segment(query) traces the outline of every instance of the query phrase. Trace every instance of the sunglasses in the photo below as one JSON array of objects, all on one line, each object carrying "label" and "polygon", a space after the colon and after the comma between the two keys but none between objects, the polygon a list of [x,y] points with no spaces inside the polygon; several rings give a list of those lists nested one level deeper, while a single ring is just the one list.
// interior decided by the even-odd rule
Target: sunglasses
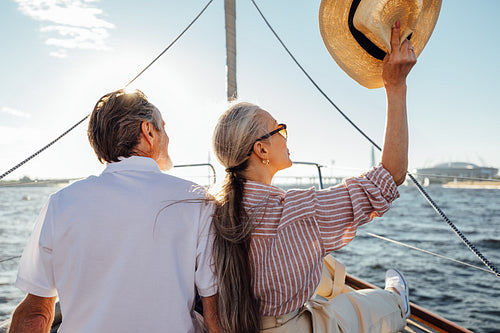
[{"label": "sunglasses", "polygon": [[250,152],[248,154],[249,157],[253,151],[253,147],[256,142],[266,139],[277,133],[278,133],[283,136],[284,139],[287,139],[288,136],[286,127],[287,128],[286,124],[279,124],[277,129],[274,130],[266,134],[254,141],[253,145],[252,143],[252,148]]}]

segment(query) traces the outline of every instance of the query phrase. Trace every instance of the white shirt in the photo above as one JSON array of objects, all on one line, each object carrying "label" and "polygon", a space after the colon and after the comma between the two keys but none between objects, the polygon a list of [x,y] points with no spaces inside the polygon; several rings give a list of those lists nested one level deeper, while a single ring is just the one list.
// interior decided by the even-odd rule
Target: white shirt
[{"label": "white shirt", "polygon": [[213,207],[204,200],[203,192],[193,183],[162,173],[155,161],[149,158],[133,156],[116,163],[109,163],[101,176],[92,176],[69,186],[52,195],[40,214],[31,237],[21,259],[15,285],[25,292],[44,297],[59,296],[63,320],[59,332],[195,332],[196,327],[191,316],[195,295],[195,288],[203,298],[216,294],[216,283],[211,264],[212,240],[210,229]]}]

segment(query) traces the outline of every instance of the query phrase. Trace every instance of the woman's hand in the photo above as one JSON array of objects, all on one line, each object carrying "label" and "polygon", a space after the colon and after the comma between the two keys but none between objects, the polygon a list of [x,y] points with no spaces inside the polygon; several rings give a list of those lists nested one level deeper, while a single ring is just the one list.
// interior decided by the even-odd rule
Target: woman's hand
[{"label": "woman's hand", "polygon": [[391,37],[391,52],[386,55],[383,61],[383,71],[382,75],[385,88],[390,89],[394,87],[406,86],[406,78],[412,68],[415,64],[417,59],[416,55],[410,40],[407,39],[399,46],[400,30],[400,22],[396,22],[396,26],[392,28]]}]

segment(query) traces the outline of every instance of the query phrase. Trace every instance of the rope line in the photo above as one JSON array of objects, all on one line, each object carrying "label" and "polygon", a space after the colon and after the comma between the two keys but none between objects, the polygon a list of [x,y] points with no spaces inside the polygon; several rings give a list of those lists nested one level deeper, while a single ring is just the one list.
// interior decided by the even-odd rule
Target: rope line
[{"label": "rope line", "polygon": [[0,264],[1,263],[12,260],[17,259],[22,257],[20,256],[16,256],[12,257],[3,259],[0,260]]},{"label": "rope line", "polygon": [[282,46],[295,63],[297,65],[310,81],[330,104],[335,107],[338,112],[362,135],[374,146],[379,150],[381,150],[381,148],[367,135],[345,114],[341,110],[329,97],[317,84],[308,73],[300,64],[289,50],[275,31],[263,14],[260,9],[257,5],[254,0],[251,0],[257,10],[268,27],[272,32]]},{"label": "rope line", "polygon": [[[182,35],[192,26],[205,11],[208,7],[214,0],[210,0],[204,7],[200,12],[189,24],[159,55],[138,74],[128,83],[125,85],[125,89],[141,75],[154,63],[168,50],[173,46]],[[4,173],[0,176],[0,180],[2,179],[26,163],[30,160],[35,157],[48,148],[75,128],[87,119],[91,115],[86,115],[86,116],[62,134],[44,147],[21,162]]]},{"label": "rope line", "polygon": [[372,237],[381,239],[382,240],[394,243],[398,245],[402,246],[418,251],[438,257],[443,259],[474,268],[491,274],[496,274],[490,270],[480,267],[461,261],[448,257],[439,254],[413,246],[382,236],[368,232],[363,232],[363,233]]},{"label": "rope line", "polygon": [[[338,112],[361,134],[376,148],[381,152],[381,148],[356,125],[349,119],[325,93],[305,70],[289,50],[268,21],[254,0],[250,0],[253,4],[268,27],[288,54],[309,80],[317,89]],[[500,278],[500,273],[493,264],[488,261],[482,254],[458,229],[434,202],[423,188],[411,174],[408,171],[407,174],[422,194],[436,211],[475,255],[491,270]]]},{"label": "rope line", "polygon": [[2,179],[6,176],[20,167],[32,159],[51,146],[56,142],[67,134],[83,122],[90,116],[88,115],[82,119],[74,125],[67,130],[62,134],[54,140],[21,162],[1,175],[0,179]]},{"label": "rope line", "polygon": [[210,0],[204,7],[200,12],[191,22],[170,44],[149,64],[138,74],[128,83],[124,86],[127,87],[132,83],[141,75],[167,51],[169,50],[171,46],[176,43],[179,38],[192,26],[205,11],[208,7],[213,1],[214,0]]},{"label": "rope line", "polygon": [[444,213],[423,188],[415,179],[412,175],[408,173],[408,175],[417,187],[420,192],[434,209],[449,226],[466,245],[483,263],[486,266],[493,272],[494,272],[497,277],[500,277],[500,273],[496,267],[476,248],[474,244],[469,241],[465,236],[451,221]]}]

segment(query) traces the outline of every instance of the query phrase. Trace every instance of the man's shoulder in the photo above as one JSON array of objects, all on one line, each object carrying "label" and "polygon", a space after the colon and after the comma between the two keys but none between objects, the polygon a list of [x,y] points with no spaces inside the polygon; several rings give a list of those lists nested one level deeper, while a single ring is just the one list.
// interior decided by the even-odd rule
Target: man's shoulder
[{"label": "man's shoulder", "polygon": [[150,190],[156,193],[160,196],[164,196],[168,198],[174,197],[180,200],[200,199],[204,201],[210,197],[206,188],[192,181],[188,180],[164,173],[155,173],[153,177],[149,179],[149,185]]},{"label": "man's shoulder", "polygon": [[164,181],[167,182],[171,183],[172,185],[183,186],[188,187],[193,185],[197,185],[197,184],[191,181],[175,176],[165,173],[157,173],[159,174],[155,174]]},{"label": "man's shoulder", "polygon": [[194,182],[168,174],[164,173],[160,173],[162,174],[157,174],[158,180],[162,183],[158,185],[169,184],[167,185],[171,188],[184,189],[189,191],[195,188],[204,189],[202,186]]},{"label": "man's shoulder", "polygon": [[[143,179],[143,186],[147,186],[153,191],[161,193],[169,192],[178,194],[179,195],[184,193],[186,198],[201,198],[207,196],[207,192],[204,187],[191,181],[167,174],[163,173],[148,174],[153,177],[147,177]],[[76,181],[55,193],[53,196],[59,196],[70,197],[83,195],[97,191],[103,190],[110,186],[112,187],[121,186],[116,181],[110,182],[105,179],[105,173],[98,176],[92,176]],[[123,185],[126,186],[127,182],[125,181]],[[134,183],[138,184],[136,179]]]},{"label": "man's shoulder", "polygon": [[93,175],[73,182],[61,189],[54,193],[53,196],[72,192],[77,191],[81,191],[86,189],[91,186],[94,182],[95,183],[98,177]]}]

